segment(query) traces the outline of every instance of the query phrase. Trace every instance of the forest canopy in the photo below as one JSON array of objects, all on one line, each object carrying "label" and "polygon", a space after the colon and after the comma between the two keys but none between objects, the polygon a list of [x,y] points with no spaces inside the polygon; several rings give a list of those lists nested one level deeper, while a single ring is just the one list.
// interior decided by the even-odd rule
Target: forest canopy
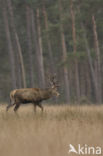
[{"label": "forest canopy", "polygon": [[61,95],[56,102],[61,103],[95,103],[102,103],[103,99],[102,97],[103,91],[103,24],[103,1],[101,0],[58,0],[1,0],[0,11],[0,77],[0,101],[5,101],[6,103],[9,98],[9,92],[13,89],[17,88],[34,87],[46,88],[50,86],[47,77],[48,73],[52,75],[56,73],[56,75],[59,85],[59,91]]}]

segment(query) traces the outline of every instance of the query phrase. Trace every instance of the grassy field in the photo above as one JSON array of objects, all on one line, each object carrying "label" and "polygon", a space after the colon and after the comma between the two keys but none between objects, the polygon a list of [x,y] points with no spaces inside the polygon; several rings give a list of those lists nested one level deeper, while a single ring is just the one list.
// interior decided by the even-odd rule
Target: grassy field
[{"label": "grassy field", "polygon": [[5,112],[5,106],[0,106],[0,156],[70,156],[68,155],[73,156],[76,154],[68,154],[69,147],[69,143],[75,146],[76,148],[78,144],[84,145],[85,143],[89,146],[99,146],[103,147],[103,106],[65,106],[67,105],[59,106],[44,106],[45,110],[43,114],[40,112],[39,107],[36,114],[33,111],[32,105],[31,105],[24,107],[22,105],[18,111],[18,116],[14,113],[12,107],[8,113]]}]

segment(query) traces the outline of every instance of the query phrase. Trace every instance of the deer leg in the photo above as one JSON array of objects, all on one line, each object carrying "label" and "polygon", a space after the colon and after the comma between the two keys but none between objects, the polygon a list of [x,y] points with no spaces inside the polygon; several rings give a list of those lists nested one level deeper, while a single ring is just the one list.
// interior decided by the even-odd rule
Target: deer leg
[{"label": "deer leg", "polygon": [[10,107],[14,106],[15,104],[14,102],[13,104],[9,104],[6,108],[6,111],[8,111]]},{"label": "deer leg", "polygon": [[14,112],[16,112],[20,106],[19,102],[17,105],[16,103],[16,106],[14,108]]},{"label": "deer leg", "polygon": [[39,103],[37,104],[41,109],[43,113],[43,108],[42,104]]}]

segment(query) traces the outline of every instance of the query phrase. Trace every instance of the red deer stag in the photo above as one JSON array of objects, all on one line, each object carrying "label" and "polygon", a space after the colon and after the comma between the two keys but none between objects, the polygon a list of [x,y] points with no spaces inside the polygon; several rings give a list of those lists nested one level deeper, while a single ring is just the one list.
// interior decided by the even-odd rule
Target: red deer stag
[{"label": "red deer stag", "polygon": [[46,100],[54,96],[59,96],[59,94],[57,90],[57,88],[58,86],[54,76],[50,78],[49,78],[51,86],[51,87],[46,89],[34,88],[28,88],[20,89],[16,89],[10,92],[10,103],[7,107],[6,110],[8,111],[9,108],[15,105],[14,109],[15,113],[22,103],[23,104],[32,103],[34,106],[34,111],[36,111],[36,106],[40,107],[43,112],[43,106],[41,104],[42,101],[45,100]]}]

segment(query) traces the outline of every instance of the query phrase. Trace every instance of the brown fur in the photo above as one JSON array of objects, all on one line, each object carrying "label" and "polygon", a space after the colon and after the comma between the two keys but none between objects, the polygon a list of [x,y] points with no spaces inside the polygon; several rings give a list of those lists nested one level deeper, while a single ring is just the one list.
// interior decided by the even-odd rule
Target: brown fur
[{"label": "brown fur", "polygon": [[35,112],[36,110],[36,106],[39,106],[42,110],[43,112],[43,106],[41,104],[42,101],[45,100],[46,100],[54,96],[58,96],[60,94],[57,92],[57,88],[56,86],[52,86],[52,87],[47,89],[33,88],[32,88],[16,89],[10,92],[10,99],[11,103],[7,106],[7,111],[11,106],[16,105],[14,109],[15,112],[19,107],[22,104],[32,103],[34,106]]}]

